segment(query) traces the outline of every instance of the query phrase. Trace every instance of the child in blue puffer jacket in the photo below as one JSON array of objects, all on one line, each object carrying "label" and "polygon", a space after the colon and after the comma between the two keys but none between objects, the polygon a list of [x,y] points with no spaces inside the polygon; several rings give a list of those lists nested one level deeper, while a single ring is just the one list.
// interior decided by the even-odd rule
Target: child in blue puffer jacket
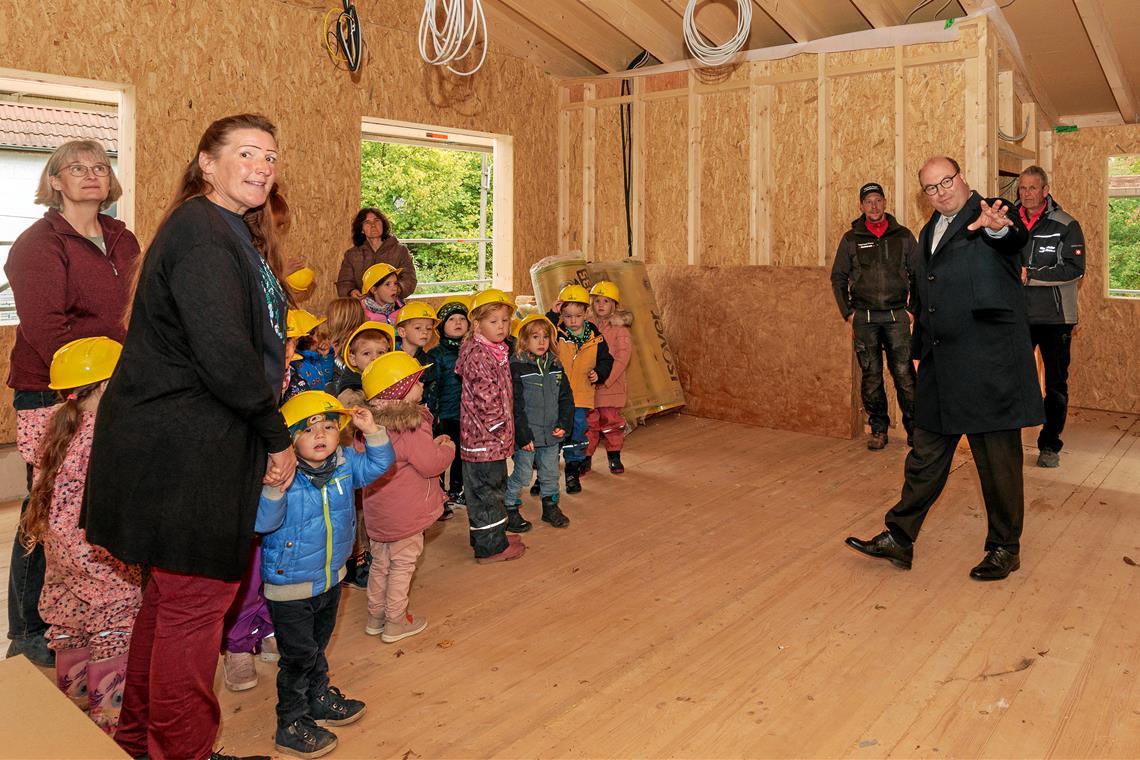
[{"label": "child in blue puffer jacket", "polygon": [[[297,473],[287,491],[265,486],[259,505],[255,530],[262,534],[262,576],[269,612],[276,631],[279,659],[276,750],[303,757],[318,757],[336,747],[336,735],[321,726],[350,724],[364,715],[365,703],[347,698],[329,682],[325,650],[335,627],[341,582],[356,533],[353,491],[371,484],[387,471],[396,457],[387,435],[366,408],[345,409],[333,396],[320,391],[307,391],[293,397],[280,408],[291,434],[297,457]],[[364,454],[339,446],[340,431],[350,419],[365,436]]]}]

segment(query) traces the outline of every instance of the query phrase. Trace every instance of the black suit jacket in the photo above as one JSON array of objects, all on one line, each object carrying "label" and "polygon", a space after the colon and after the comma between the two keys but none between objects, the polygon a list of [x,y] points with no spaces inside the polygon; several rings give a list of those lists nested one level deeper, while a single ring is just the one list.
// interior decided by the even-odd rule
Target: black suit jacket
[{"label": "black suit jacket", "polygon": [[267,451],[280,451],[292,443],[276,404],[280,390],[267,383],[262,357],[263,323],[267,316],[264,292],[241,243],[213,203],[199,196],[178,207],[158,232],[145,258],[120,361],[98,409],[82,516],[88,539],[124,561],[230,581],[240,580],[250,556],[251,541]]},{"label": "black suit jacket", "polygon": [[933,232],[940,215],[936,212],[922,229],[919,239],[921,256],[917,278],[915,320],[912,338],[913,357],[920,361],[915,398],[915,425],[942,434],[975,433],[1014,429],[1040,424],[1044,414],[1029,334],[1024,291],[1020,281],[1020,253],[1028,234],[1015,213],[1009,215],[1014,224],[1002,238],[992,238],[982,229],[970,231],[965,228],[979,216],[982,197],[975,191],[944,233],[937,248],[931,251]]}]

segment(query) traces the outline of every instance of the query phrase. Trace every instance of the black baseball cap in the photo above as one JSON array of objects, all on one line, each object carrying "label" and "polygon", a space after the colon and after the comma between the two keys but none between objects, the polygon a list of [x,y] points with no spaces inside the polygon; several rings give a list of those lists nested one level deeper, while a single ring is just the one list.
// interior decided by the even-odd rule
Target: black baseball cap
[{"label": "black baseball cap", "polygon": [[859,191],[859,199],[861,203],[868,194],[877,193],[885,198],[885,193],[881,185],[875,182],[870,182],[862,186]]}]

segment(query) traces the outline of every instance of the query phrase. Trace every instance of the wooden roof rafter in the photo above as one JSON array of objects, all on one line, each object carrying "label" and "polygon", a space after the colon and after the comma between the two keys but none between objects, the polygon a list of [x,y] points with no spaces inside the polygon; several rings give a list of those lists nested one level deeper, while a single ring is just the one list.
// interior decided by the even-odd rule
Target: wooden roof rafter
[{"label": "wooden roof rafter", "polygon": [[905,20],[905,14],[900,11],[896,5],[889,0],[849,0],[873,28],[879,28],[895,26],[903,24]]},{"label": "wooden roof rafter", "polygon": [[483,0],[484,8],[494,5],[508,8],[537,28],[558,40],[564,45],[605,72],[610,73],[624,70],[628,64],[640,51],[641,47],[592,13],[586,12],[584,7],[576,0]]},{"label": "wooden roof rafter", "polygon": [[1136,123],[1140,117],[1132,84],[1125,72],[1109,32],[1109,28],[1101,4],[1090,0],[1073,0],[1118,107],[1121,116],[1125,123]]},{"label": "wooden roof rafter", "polygon": [[811,15],[803,5],[795,0],[753,0],[754,6],[764,13],[783,29],[795,42],[804,42],[829,36],[829,32]]},{"label": "wooden roof rafter", "polygon": [[666,63],[682,60],[689,57],[683,37],[681,19],[669,5],[659,0],[578,0],[581,4],[660,61]]}]

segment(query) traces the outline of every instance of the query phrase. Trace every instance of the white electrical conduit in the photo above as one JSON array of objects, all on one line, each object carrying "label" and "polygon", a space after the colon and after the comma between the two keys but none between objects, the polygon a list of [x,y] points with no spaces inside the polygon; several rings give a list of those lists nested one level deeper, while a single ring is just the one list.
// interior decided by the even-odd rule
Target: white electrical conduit
[{"label": "white electrical conduit", "polygon": [[[460,76],[470,76],[481,68],[487,54],[487,34],[486,21],[480,0],[425,0],[419,30],[419,52],[425,62],[432,65],[444,66],[451,72]],[[482,51],[477,64],[471,70],[459,71],[453,65],[468,55],[481,35],[482,41]],[[470,2],[470,11],[466,7],[466,2]],[[437,23],[438,16],[442,16],[442,21]],[[437,14],[437,6],[443,11]]]},{"label": "white electrical conduit", "polygon": [[712,45],[699,31],[695,22],[695,11],[698,0],[688,0],[683,17],[683,32],[686,45],[695,58],[709,66],[718,66],[729,62],[743,47],[749,35],[752,12],[752,0],[737,0],[738,10],[737,28],[735,34],[721,46]]}]

